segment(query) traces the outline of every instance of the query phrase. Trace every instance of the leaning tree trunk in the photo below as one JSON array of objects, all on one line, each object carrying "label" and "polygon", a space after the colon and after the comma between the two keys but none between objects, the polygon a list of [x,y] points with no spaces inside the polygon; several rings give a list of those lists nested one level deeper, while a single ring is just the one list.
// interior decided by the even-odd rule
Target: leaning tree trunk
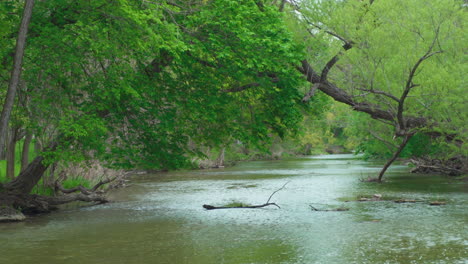
[{"label": "leaning tree trunk", "polygon": [[27,33],[32,13],[33,6],[34,4],[34,0],[26,0],[22,19],[17,39],[14,59],[14,63],[9,84],[0,119],[0,152],[3,152],[5,148],[5,143],[6,133],[12,109],[14,104],[16,93],[18,86],[22,69],[23,56],[25,48]]},{"label": "leaning tree trunk", "polygon": [[389,159],[380,172],[378,178],[378,182],[381,182],[384,175],[386,171],[389,167],[398,157],[404,148],[407,144],[409,140],[412,136],[412,134],[408,135],[405,135],[405,136],[402,143],[401,143],[399,147],[390,160]]},{"label": "leaning tree trunk", "polygon": [[[19,193],[24,194],[29,194],[33,188],[39,181],[47,169],[49,165],[43,163],[45,157],[41,155],[35,158],[26,168],[21,171],[17,178],[10,182],[4,185],[4,189],[9,192]],[[57,146],[57,142],[53,142],[48,146],[47,150],[54,150]]]}]

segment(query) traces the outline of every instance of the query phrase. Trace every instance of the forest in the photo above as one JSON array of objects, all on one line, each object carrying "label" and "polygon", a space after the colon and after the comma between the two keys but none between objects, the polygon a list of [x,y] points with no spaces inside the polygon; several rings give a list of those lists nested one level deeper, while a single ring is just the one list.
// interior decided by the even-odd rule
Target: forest
[{"label": "forest", "polygon": [[468,156],[467,62],[466,0],[73,0],[1,0],[0,5],[0,227],[0,263],[188,263],[192,264],[293,263],[410,263],[433,264],[467,262]]},{"label": "forest", "polygon": [[416,172],[445,174],[455,176],[466,174],[468,149],[466,122],[468,118],[466,88],[466,3],[460,0],[375,1],[213,0],[168,0],[160,1],[114,0],[7,1],[0,2],[0,96],[2,103],[0,126],[0,204],[28,213],[45,212],[60,204],[76,200],[102,202],[108,200],[97,191],[131,170],[161,171],[207,167],[221,167],[240,160],[268,159],[326,153],[361,153],[363,159],[386,160],[380,171],[366,180],[382,182],[386,171],[396,159],[405,159]]}]

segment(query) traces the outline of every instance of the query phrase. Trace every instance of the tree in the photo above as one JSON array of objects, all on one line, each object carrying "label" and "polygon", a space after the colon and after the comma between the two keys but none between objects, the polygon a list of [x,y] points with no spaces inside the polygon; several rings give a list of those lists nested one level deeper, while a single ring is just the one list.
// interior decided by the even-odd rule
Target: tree
[{"label": "tree", "polygon": [[14,58],[14,63],[8,88],[0,117],[0,153],[4,153],[6,137],[10,116],[13,106],[15,99],[16,94],[20,80],[20,76],[22,71],[23,56],[25,48],[28,29],[30,22],[31,17],[34,4],[34,0],[26,0],[23,14],[16,43],[16,48]]},{"label": "tree", "polygon": [[300,104],[301,94],[297,88],[304,83],[291,61],[298,61],[302,55],[300,45],[293,43],[291,35],[282,23],[282,16],[271,6],[263,6],[251,1],[206,1],[198,2],[176,1],[148,2],[122,1],[110,3],[103,1],[43,1],[36,4],[35,15],[32,19],[23,79],[28,85],[28,99],[29,129],[46,145],[45,151],[26,167],[16,179],[4,185],[4,189],[10,193],[28,194],[51,163],[58,162],[98,159],[113,167],[139,167],[159,169],[179,168],[190,165],[190,157],[201,155],[200,146],[221,146],[230,138],[260,146],[269,141],[272,134],[286,135],[295,131],[302,119],[301,111],[307,111],[308,107]]},{"label": "tree", "polygon": [[[439,137],[453,145],[457,152],[466,155],[466,131],[462,126],[467,114],[463,105],[466,100],[463,83],[463,52],[460,48],[466,39],[462,29],[464,21],[464,8],[463,1],[396,1],[350,1],[340,2],[324,1],[318,2],[312,1],[290,2],[295,10],[299,11],[298,21],[312,38],[311,43],[325,50],[314,60],[303,60],[299,69],[313,85],[303,100],[308,100],[318,89],[338,101],[351,106],[353,110],[369,114],[372,118],[393,127],[395,137],[402,138],[398,148],[379,174],[378,180],[380,182],[386,170],[402,151],[413,135],[420,132]],[[311,53],[317,52],[311,47]]]}]

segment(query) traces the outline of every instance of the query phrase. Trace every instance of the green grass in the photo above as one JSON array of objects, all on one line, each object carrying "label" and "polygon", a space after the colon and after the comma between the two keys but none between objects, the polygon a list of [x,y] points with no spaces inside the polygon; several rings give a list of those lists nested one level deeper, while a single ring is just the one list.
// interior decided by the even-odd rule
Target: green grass
[{"label": "green grass", "polygon": [[[16,144],[15,153],[15,177],[20,173],[21,169],[21,154],[23,146],[23,140],[21,140]],[[0,160],[0,183],[4,183],[8,181],[9,181],[6,177],[6,160]],[[30,145],[29,154],[29,161],[31,161],[35,156],[34,143],[33,141]]]},{"label": "green grass", "polygon": [[[66,189],[70,189],[75,187],[81,185],[86,188],[90,188],[92,183],[88,180],[80,176],[76,176],[78,177],[73,177],[65,180],[62,182],[62,186]],[[35,186],[31,192],[33,194],[52,196],[55,194],[53,188],[44,184],[42,178],[36,186]]]},{"label": "green grass", "polygon": [[[79,185],[81,185],[89,189],[92,183],[88,180],[80,176],[70,177],[61,183],[65,189],[69,189]],[[54,190],[50,187],[43,183],[45,182],[41,179],[37,185],[36,185],[31,192],[33,194],[46,195],[50,196],[54,195]],[[18,176],[21,170],[21,166],[20,162],[21,158],[21,153],[23,146],[23,141],[21,141],[16,144],[15,155],[15,177]],[[0,160],[0,183],[4,183],[10,180],[6,178],[6,160]],[[29,153],[29,162],[35,157],[34,143],[31,143]]]},{"label": "green grass", "polygon": [[[8,181],[10,180],[6,178],[6,161],[4,160],[0,160],[0,183],[4,183]],[[20,172],[21,168],[20,167],[20,163],[15,163],[15,176],[17,176]]]},{"label": "green grass", "polygon": [[222,207],[243,207],[252,206],[249,204],[243,203],[239,201],[234,201],[234,200],[226,204],[222,205]]}]

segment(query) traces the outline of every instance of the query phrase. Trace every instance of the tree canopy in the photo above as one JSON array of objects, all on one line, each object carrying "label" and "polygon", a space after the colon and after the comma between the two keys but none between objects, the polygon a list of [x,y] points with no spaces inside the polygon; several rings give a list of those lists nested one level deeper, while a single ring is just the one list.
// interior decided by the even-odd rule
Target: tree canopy
[{"label": "tree canopy", "polygon": [[[375,145],[376,152],[390,152],[382,144],[392,149],[393,156],[388,165],[402,153],[408,155],[427,152],[415,147],[420,141],[437,147],[431,154],[442,156],[467,155],[465,121],[467,117],[464,75],[466,71],[464,48],[465,3],[461,0],[373,1],[256,1],[252,0],[136,1],[129,0],[107,1],[62,0],[58,1],[36,1],[26,44],[21,80],[10,126],[20,136],[12,137],[13,142],[22,136],[31,135],[44,146],[44,165],[62,161],[101,160],[111,167],[168,169],[188,167],[192,157],[203,156],[203,147],[221,147],[235,142],[265,150],[275,135],[283,138],[299,132],[307,114],[315,114],[326,107],[325,95],[364,114],[345,118],[350,127],[340,126],[346,136],[362,142],[358,148],[368,150]],[[23,8],[22,2],[4,0],[0,5],[0,55],[1,97],[5,97],[13,61],[15,42]],[[318,135],[322,128],[315,129],[309,126],[301,132]]]}]

